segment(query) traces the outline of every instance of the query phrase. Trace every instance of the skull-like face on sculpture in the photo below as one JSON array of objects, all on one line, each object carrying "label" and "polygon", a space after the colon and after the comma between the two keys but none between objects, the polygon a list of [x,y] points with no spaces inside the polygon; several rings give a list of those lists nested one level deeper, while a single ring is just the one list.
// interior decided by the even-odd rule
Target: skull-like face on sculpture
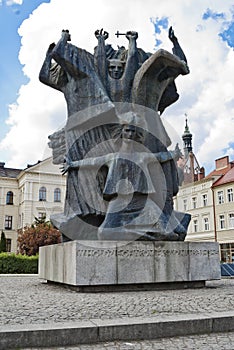
[{"label": "skull-like face on sculpture", "polygon": [[108,67],[109,75],[114,79],[120,79],[122,77],[124,70],[125,63],[123,61],[116,59],[111,59],[110,58]]}]

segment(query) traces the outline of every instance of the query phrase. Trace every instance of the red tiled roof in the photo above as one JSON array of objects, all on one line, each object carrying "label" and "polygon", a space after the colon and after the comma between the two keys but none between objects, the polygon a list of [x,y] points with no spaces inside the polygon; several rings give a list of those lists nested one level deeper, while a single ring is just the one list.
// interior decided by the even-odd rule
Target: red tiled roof
[{"label": "red tiled roof", "polygon": [[206,176],[206,178],[210,178],[214,176],[221,176],[226,174],[230,169],[230,167],[226,167],[221,169],[216,170],[216,169],[214,170]]},{"label": "red tiled roof", "polygon": [[232,182],[234,182],[234,167],[230,168],[232,169],[228,169],[228,171],[219,179],[214,183],[212,187],[214,187],[224,184]]}]

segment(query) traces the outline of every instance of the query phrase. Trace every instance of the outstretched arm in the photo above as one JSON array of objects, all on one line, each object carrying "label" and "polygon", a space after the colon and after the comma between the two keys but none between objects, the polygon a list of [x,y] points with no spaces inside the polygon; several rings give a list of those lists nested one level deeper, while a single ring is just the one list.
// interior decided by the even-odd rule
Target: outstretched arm
[{"label": "outstretched arm", "polygon": [[104,85],[106,86],[107,81],[108,69],[108,64],[107,60],[106,55],[105,41],[109,36],[108,32],[102,30],[96,30],[95,32],[95,36],[98,40],[98,44],[96,48],[95,47],[94,57],[94,61],[96,69]]},{"label": "outstretched arm", "polygon": [[149,153],[147,159],[148,157],[148,161],[151,162],[155,161],[155,157],[160,163],[164,163],[171,160],[177,161],[183,156],[179,148],[178,143],[177,143],[174,151],[169,151],[154,153]]},{"label": "outstretched arm", "polygon": [[180,149],[179,148],[178,143],[177,143],[174,151],[160,152],[155,154],[156,157],[160,163],[163,163],[168,161],[171,160],[177,161],[183,156]]},{"label": "outstretched arm", "polygon": [[173,46],[172,50],[174,55],[175,55],[187,63],[187,60],[185,55],[179,43],[177,38],[174,33],[174,31],[171,26],[169,29],[169,33],[168,34],[169,38],[172,42],[174,46]]},{"label": "outstretched arm", "polygon": [[78,169],[82,166],[88,167],[92,167],[96,166],[99,167],[104,164],[113,159],[114,159],[115,155],[111,153],[109,154],[93,158],[86,158],[81,160],[75,161],[73,161],[66,157],[63,166],[60,168],[63,175],[69,170],[72,169]]}]

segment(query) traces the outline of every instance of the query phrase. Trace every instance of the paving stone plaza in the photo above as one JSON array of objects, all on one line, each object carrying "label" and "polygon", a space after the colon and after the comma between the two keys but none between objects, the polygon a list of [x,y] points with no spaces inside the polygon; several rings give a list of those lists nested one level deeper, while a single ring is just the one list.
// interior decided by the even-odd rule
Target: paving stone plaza
[{"label": "paving stone plaza", "polygon": [[[1,337],[8,331],[28,327],[28,329],[41,325],[45,328],[52,326],[69,325],[79,322],[96,321],[103,322],[120,320],[131,323],[131,319],[141,323],[141,320],[147,319],[154,322],[158,319],[180,319],[185,316],[189,320],[204,315],[217,315],[221,318],[225,315],[229,317],[220,332],[208,334],[180,336],[151,340],[130,340],[106,342],[93,344],[59,347],[54,349],[79,349],[83,350],[106,349],[110,350],[125,349],[140,349],[144,350],[155,349],[234,349],[234,332],[227,333],[229,323],[233,325],[234,313],[234,300],[233,296],[234,286],[234,279],[225,279],[207,282],[205,288],[192,289],[124,292],[94,293],[79,293],[62,286],[46,283],[35,275],[31,276],[7,276],[1,275],[0,279],[1,287],[0,309]],[[1,344],[0,349],[8,349]]]}]

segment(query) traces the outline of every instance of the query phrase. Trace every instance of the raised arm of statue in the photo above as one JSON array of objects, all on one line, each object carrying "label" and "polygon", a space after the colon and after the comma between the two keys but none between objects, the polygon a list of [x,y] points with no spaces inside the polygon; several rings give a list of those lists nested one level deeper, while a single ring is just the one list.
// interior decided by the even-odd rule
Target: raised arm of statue
[{"label": "raised arm of statue", "polygon": [[173,46],[172,50],[173,54],[180,58],[182,60],[186,62],[187,64],[187,60],[185,55],[179,43],[177,38],[174,33],[174,31],[171,26],[169,29],[169,33],[168,34],[169,38],[172,42],[174,46]]},{"label": "raised arm of statue", "polygon": [[47,85],[60,91],[63,85],[63,83],[66,83],[66,77],[65,73],[62,68],[62,67],[55,63],[52,64],[52,52],[55,46],[55,43],[51,43],[46,53],[46,56],[39,74],[39,80],[43,83]]},{"label": "raised arm of statue", "polygon": [[94,63],[97,71],[104,85],[106,86],[107,81],[108,69],[108,62],[106,56],[106,52],[105,41],[109,36],[108,32],[102,30],[96,30],[95,32],[95,36],[98,40],[98,44],[96,48],[95,47],[94,58]]},{"label": "raised arm of statue", "polygon": [[53,59],[71,76],[75,78],[82,78],[86,77],[84,59],[85,58],[87,66],[90,66],[90,62],[88,62],[88,59],[93,56],[87,52],[67,42],[71,40],[70,34],[68,30],[62,30],[61,38],[55,46],[51,54]]},{"label": "raised arm of statue", "polygon": [[134,31],[128,31],[126,34],[126,38],[129,40],[128,53],[124,74],[126,80],[127,79],[133,80],[136,73],[139,67],[138,53],[137,49],[137,45],[136,41],[138,37],[138,33]]}]

